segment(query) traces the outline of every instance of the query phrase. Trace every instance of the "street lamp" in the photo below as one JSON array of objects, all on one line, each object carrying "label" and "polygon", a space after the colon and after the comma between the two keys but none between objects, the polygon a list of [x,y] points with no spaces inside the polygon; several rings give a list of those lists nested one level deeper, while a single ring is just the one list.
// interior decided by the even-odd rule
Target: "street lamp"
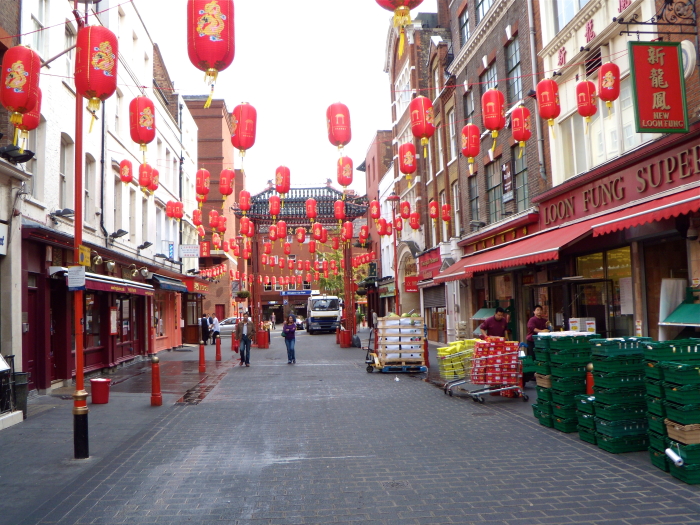
[{"label": "street lamp", "polygon": [[386,199],[391,203],[392,209],[392,219],[393,239],[394,261],[395,287],[395,306],[397,315],[401,315],[400,295],[399,288],[400,283],[399,280],[398,269],[397,246],[397,239],[398,231],[396,228],[396,206],[400,199],[400,197],[393,191]]}]

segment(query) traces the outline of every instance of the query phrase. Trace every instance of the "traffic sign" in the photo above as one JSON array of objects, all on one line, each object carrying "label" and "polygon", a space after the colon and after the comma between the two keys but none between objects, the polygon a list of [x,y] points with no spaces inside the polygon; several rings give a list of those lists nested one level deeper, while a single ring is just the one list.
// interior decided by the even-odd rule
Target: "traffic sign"
[{"label": "traffic sign", "polygon": [[80,245],[79,248],[79,259],[78,263],[83,266],[91,266],[91,253],[90,248]]}]

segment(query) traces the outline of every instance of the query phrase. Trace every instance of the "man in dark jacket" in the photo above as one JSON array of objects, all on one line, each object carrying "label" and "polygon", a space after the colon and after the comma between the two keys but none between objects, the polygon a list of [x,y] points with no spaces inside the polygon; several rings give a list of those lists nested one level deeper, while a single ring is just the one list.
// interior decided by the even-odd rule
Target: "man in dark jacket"
[{"label": "man in dark jacket", "polygon": [[201,319],[200,322],[202,335],[201,340],[205,345],[208,344],[209,334],[209,324],[208,319],[206,314],[203,314]]},{"label": "man in dark jacket", "polygon": [[251,344],[254,339],[256,334],[255,325],[249,316],[244,316],[239,322],[236,327],[235,333],[235,337],[240,343],[240,365],[248,367],[250,366],[250,352]]}]

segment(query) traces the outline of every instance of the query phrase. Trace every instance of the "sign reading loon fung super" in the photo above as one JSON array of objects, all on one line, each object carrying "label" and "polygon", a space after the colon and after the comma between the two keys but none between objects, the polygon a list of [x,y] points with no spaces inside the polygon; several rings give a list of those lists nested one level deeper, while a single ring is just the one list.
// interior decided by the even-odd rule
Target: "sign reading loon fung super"
[{"label": "sign reading loon fung super", "polygon": [[686,105],[686,97],[682,59],[681,44],[674,42],[642,42],[634,41],[628,43],[636,126],[637,133],[686,133],[689,129],[689,124]]}]

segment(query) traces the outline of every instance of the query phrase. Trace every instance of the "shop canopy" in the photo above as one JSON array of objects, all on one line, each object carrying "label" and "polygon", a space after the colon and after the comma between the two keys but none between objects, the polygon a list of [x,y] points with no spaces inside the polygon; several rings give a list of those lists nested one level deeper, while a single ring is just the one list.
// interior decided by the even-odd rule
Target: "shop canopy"
[{"label": "shop canopy", "polygon": [[86,272],[85,277],[86,288],[90,290],[101,291],[146,296],[154,296],[154,289],[151,285],[134,281],[116,278],[110,276]]},{"label": "shop canopy", "polygon": [[598,219],[592,226],[594,237],[634,227],[653,222],[680,216],[700,210],[700,186],[692,189],[670,195],[612,213]]},{"label": "shop canopy", "polygon": [[700,327],[700,304],[690,304],[684,303],[674,310],[664,321],[659,323],[659,325],[664,326],[698,327]]},{"label": "shop canopy", "polygon": [[158,285],[160,289],[179,292],[187,293],[188,291],[187,287],[183,281],[157,274],[152,274],[152,280]]},{"label": "shop canopy", "polygon": [[550,230],[493,249],[481,251],[463,258],[434,279],[436,283],[442,283],[454,280],[470,278],[474,273],[492,270],[553,261],[558,260],[560,249],[591,232],[592,220],[587,220],[579,223]]}]

